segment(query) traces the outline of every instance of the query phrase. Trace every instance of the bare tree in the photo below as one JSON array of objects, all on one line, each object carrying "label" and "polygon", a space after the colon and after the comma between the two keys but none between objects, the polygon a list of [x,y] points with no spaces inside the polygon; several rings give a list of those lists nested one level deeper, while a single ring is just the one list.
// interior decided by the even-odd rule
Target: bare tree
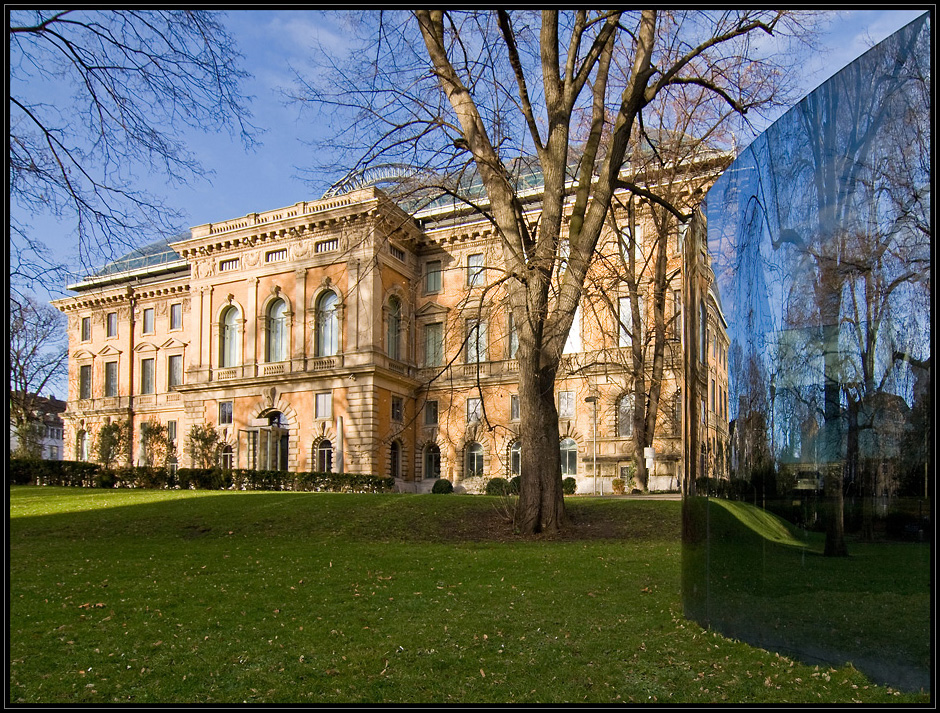
[{"label": "bare tree", "polygon": [[[689,86],[704,88],[710,101],[742,114],[780,98],[782,74],[760,52],[752,36],[800,30],[793,15],[773,11],[683,12],[638,11],[632,12],[457,12],[419,11],[398,25],[383,15],[373,53],[357,55],[363,64],[330,81],[333,88],[306,84],[303,97],[328,107],[338,104],[359,106],[361,120],[339,139],[360,150],[359,167],[397,160],[449,178],[441,186],[484,211],[497,232],[501,258],[493,271],[505,285],[518,334],[519,392],[521,409],[522,481],[516,524],[525,533],[557,531],[565,522],[560,473],[559,429],[553,389],[562,353],[615,192],[625,187],[665,206],[670,204],[647,187],[623,184],[622,171],[635,141],[637,119],[656,101]],[[543,183],[539,219],[531,225],[517,179],[523,169],[535,166]],[[569,247],[563,275],[556,269],[563,232]],[[476,196],[459,192],[473,175],[483,187]],[[414,42],[416,28],[423,42]]]},{"label": "bare tree", "polygon": [[207,174],[184,144],[184,129],[218,130],[224,127],[237,130],[248,145],[253,131],[240,83],[247,75],[238,68],[239,55],[215,12],[184,10],[12,10],[8,17],[10,73],[9,115],[10,127],[9,153],[11,210],[11,280],[14,290],[43,276],[59,279],[65,271],[60,257],[51,255],[31,231],[31,216],[46,213],[74,224],[81,264],[86,268],[135,246],[136,236],[171,235],[178,231],[179,213],[137,187],[137,172],[162,175],[170,183],[180,183]]},{"label": "bare tree", "polygon": [[42,394],[59,385],[66,376],[67,344],[64,316],[50,305],[39,303],[29,295],[19,298],[10,298],[9,360],[9,397],[11,422],[17,434],[21,448],[32,449],[36,441],[36,427],[39,408],[43,400]]}]

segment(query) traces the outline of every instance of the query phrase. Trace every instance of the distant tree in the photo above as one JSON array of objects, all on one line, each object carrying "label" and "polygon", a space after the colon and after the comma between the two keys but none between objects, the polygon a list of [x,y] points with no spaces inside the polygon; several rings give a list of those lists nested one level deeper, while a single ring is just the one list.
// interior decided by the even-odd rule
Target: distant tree
[{"label": "distant tree", "polygon": [[75,229],[80,259],[85,267],[133,246],[134,236],[176,232],[179,213],[137,187],[137,171],[164,176],[169,183],[182,183],[206,173],[184,143],[183,129],[217,130],[223,127],[236,128],[248,144],[252,128],[240,82],[248,75],[238,68],[239,54],[216,13],[202,10],[14,10],[8,14],[9,66],[9,178],[11,245],[10,276],[14,291],[43,276],[61,277],[62,265],[35,236],[30,227],[30,216],[48,214],[68,221]]},{"label": "distant tree", "polygon": [[24,453],[36,451],[41,433],[37,425],[43,393],[48,393],[49,389],[60,384],[66,375],[67,347],[65,317],[50,305],[39,303],[29,295],[10,298],[9,365],[9,387],[10,419],[18,438],[18,446]]},{"label": "distant tree", "polygon": [[222,445],[219,434],[212,424],[194,424],[190,430],[187,440],[193,467],[208,468],[215,467],[218,463],[219,452]]},{"label": "distant tree", "polygon": [[131,430],[129,420],[115,420],[99,429],[96,442],[96,455],[98,462],[107,469],[111,468],[123,459],[128,459],[128,454],[130,447]]}]

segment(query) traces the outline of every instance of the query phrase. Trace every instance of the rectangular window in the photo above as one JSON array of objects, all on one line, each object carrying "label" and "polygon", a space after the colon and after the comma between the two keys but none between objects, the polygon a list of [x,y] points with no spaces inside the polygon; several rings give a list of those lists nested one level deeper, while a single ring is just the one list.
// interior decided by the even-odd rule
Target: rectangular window
[{"label": "rectangular window", "polygon": [[87,399],[91,398],[92,386],[92,365],[81,365],[79,373],[79,399]]},{"label": "rectangular window", "polygon": [[574,391],[563,391],[559,393],[559,417],[571,419],[575,416]]},{"label": "rectangular window", "polygon": [[443,323],[438,322],[425,325],[425,366],[438,366],[442,364],[444,360]]},{"label": "rectangular window", "polygon": [[581,315],[580,303],[576,308],[573,320],[569,332],[563,352],[566,354],[581,352],[582,348]]},{"label": "rectangular window", "polygon": [[105,362],[105,397],[114,397],[118,396],[118,362],[116,361]]},{"label": "rectangular window", "polygon": [[400,261],[405,262],[405,251],[395,245],[389,244],[390,253],[394,257]]},{"label": "rectangular window", "polygon": [[151,358],[141,360],[141,371],[140,394],[154,394],[155,359]]},{"label": "rectangular window", "polygon": [[424,415],[425,413],[424,424],[427,426],[436,426],[438,423],[438,402],[436,401],[427,401],[424,408]]},{"label": "rectangular window", "polygon": [[509,312],[508,317],[509,346],[508,353],[508,359],[515,359],[518,351],[518,332],[513,317],[512,312]]},{"label": "rectangular window", "polygon": [[468,423],[478,422],[482,417],[482,400],[479,398],[467,398],[467,419]]},{"label": "rectangular window", "polygon": [[467,275],[467,281],[468,287],[482,286],[484,283],[484,266],[482,253],[470,254],[467,259],[468,270]]},{"label": "rectangular window", "polygon": [[520,403],[518,394],[510,394],[510,418],[512,421],[516,421],[520,420]]},{"label": "rectangular window", "polygon": [[479,320],[467,320],[467,332],[466,363],[476,363],[486,361],[487,357],[487,343],[486,322]]},{"label": "rectangular window", "polygon": [[49,456],[50,460],[59,460],[59,455],[58,446],[53,445],[49,447]]},{"label": "rectangular window", "polygon": [[395,422],[403,422],[403,398],[393,396],[391,400],[391,419]]},{"label": "rectangular window", "polygon": [[177,420],[168,420],[167,423],[167,438],[171,447],[174,447],[177,439]]},{"label": "rectangular window", "polygon": [[179,385],[183,383],[183,360],[182,355],[171,355],[168,360],[168,387],[171,387]]},{"label": "rectangular window", "polygon": [[223,260],[219,262],[219,272],[230,271],[238,269],[239,265],[239,261],[238,257],[233,259]]},{"label": "rectangular window", "polygon": [[118,329],[117,320],[117,312],[111,312],[107,314],[107,337],[112,338],[117,336]]},{"label": "rectangular window", "polygon": [[170,304],[170,330],[178,330],[182,329],[182,304],[180,303]]},{"label": "rectangular window", "polygon": [[315,418],[320,419],[328,419],[332,418],[332,392],[323,392],[315,394]]},{"label": "rectangular window", "polygon": [[143,312],[143,326],[142,330],[144,334],[151,334],[155,332],[154,323],[154,308],[146,308]]},{"label": "rectangular window", "polygon": [[265,262],[268,263],[280,261],[283,261],[287,259],[287,248],[281,249],[265,252]]},{"label": "rectangular window", "polygon": [[81,341],[89,341],[91,338],[91,317],[84,317],[81,321]]},{"label": "rectangular window", "polygon": [[714,413],[716,410],[716,387],[715,380],[711,378],[710,383],[710,410]]},{"label": "rectangular window", "polygon": [[680,339],[682,326],[681,321],[682,317],[681,290],[673,290],[673,328],[672,333],[676,339]]},{"label": "rectangular window", "polygon": [[442,287],[442,274],[441,270],[442,264],[440,260],[426,262],[425,271],[425,293],[435,293],[440,291]]},{"label": "rectangular window", "polygon": [[[633,242],[634,246],[634,259],[635,271],[638,276],[643,266],[642,243],[643,238],[642,231],[642,226],[636,225],[634,228],[634,238]],[[624,231],[620,236],[620,246],[621,256],[625,264],[628,263],[630,254],[629,249],[631,240],[629,231]]]},{"label": "rectangular window", "polygon": [[619,347],[627,347],[632,345],[632,315],[631,300],[629,296],[619,297],[618,308],[619,330]]},{"label": "rectangular window", "polygon": [[218,421],[220,425],[233,424],[233,401],[224,401],[219,403],[219,414]]},{"label": "rectangular window", "polygon": [[315,243],[315,253],[321,253],[328,252],[338,249],[338,238],[334,238],[321,241]]}]

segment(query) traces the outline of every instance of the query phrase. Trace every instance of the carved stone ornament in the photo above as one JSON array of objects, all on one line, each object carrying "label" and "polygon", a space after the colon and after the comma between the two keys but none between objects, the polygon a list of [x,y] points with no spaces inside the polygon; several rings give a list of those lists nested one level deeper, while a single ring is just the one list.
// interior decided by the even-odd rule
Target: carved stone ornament
[{"label": "carved stone ornament", "polygon": [[248,251],[244,255],[245,264],[249,266],[255,266],[259,264],[260,260],[260,251]]}]

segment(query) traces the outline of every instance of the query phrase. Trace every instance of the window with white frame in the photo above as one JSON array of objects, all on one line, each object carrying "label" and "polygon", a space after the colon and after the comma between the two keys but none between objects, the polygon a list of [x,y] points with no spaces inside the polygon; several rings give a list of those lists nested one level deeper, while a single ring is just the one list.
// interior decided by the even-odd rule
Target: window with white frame
[{"label": "window with white frame", "polygon": [[484,285],[484,257],[482,253],[468,255],[467,260],[467,285],[471,288]]},{"label": "window with white frame", "polygon": [[233,401],[223,401],[219,403],[219,414],[218,421],[220,425],[227,425],[233,423]]},{"label": "window with white frame", "polygon": [[318,298],[316,306],[317,336],[315,352],[317,357],[332,356],[338,353],[339,331],[339,323],[338,314],[339,298],[333,291],[327,291]]},{"label": "window with white frame", "polygon": [[515,421],[520,420],[520,403],[518,394],[510,394],[510,420]]},{"label": "window with white frame", "polygon": [[393,396],[391,399],[391,420],[394,422],[403,422],[403,397]]},{"label": "window with white frame", "polygon": [[220,261],[219,266],[219,270],[220,272],[236,270],[239,266],[239,259],[237,258]]},{"label": "window with white frame", "polygon": [[559,418],[571,419],[575,417],[575,393],[572,391],[561,391],[559,394],[559,405],[558,412]]},{"label": "window with white frame", "polygon": [[118,397],[118,361],[110,361],[105,363],[105,397]]},{"label": "window with white frame", "polygon": [[238,327],[239,311],[235,306],[230,306],[225,309],[221,319],[220,330],[220,366],[224,368],[232,367],[238,365],[239,353]]},{"label": "window with white frame", "polygon": [[510,477],[513,477],[521,475],[521,441],[514,441],[510,447],[509,456],[510,466],[509,471]]},{"label": "window with white frame", "polygon": [[111,312],[107,314],[106,322],[107,328],[106,334],[108,338],[113,338],[118,336],[118,322],[117,318],[118,316],[116,312]]},{"label": "window with white frame", "polygon": [[154,308],[145,308],[143,311],[143,315],[142,330],[143,334],[153,334],[155,331],[154,312],[155,314]]},{"label": "window with white frame", "polygon": [[170,330],[178,330],[182,329],[182,303],[174,303],[170,305]]},{"label": "window with white frame", "polygon": [[632,394],[625,394],[619,399],[617,407],[617,433],[618,437],[623,438],[632,437],[634,430],[634,412],[635,396]]},{"label": "window with white frame", "polygon": [[282,299],[278,298],[269,305],[267,312],[267,328],[266,361],[271,362],[280,362],[287,360],[288,344],[287,321],[287,303]]},{"label": "window with white frame", "polygon": [[401,359],[401,340],[402,306],[401,301],[393,295],[388,302],[387,331],[386,345],[389,358],[398,361]]},{"label": "window with white frame", "polygon": [[438,260],[426,262],[425,269],[425,293],[436,293],[441,291],[442,287],[442,262]]},{"label": "window with white frame", "polygon": [[473,477],[482,475],[484,468],[484,453],[483,446],[479,443],[473,442],[468,445],[466,455],[466,477]]},{"label": "window with white frame", "polygon": [[560,443],[561,470],[563,477],[573,477],[577,475],[577,444],[572,438],[565,438]]},{"label": "window with white frame", "polygon": [[444,336],[443,323],[437,322],[424,325],[424,366],[438,366],[444,363]]},{"label": "window with white frame", "polygon": [[81,321],[81,341],[91,341],[91,317],[83,317]]},{"label": "window with white frame", "polygon": [[438,409],[438,401],[434,400],[426,401],[424,408],[424,425],[429,426],[434,426],[438,425],[439,412]]},{"label": "window with white frame", "polygon": [[81,365],[79,369],[79,399],[87,399],[91,398],[92,392],[92,365]]},{"label": "window with white frame", "polygon": [[146,395],[154,393],[155,377],[155,358],[147,358],[141,360],[141,370],[140,393]]},{"label": "window with white frame", "polygon": [[183,383],[183,359],[182,355],[170,355],[168,358],[168,372],[167,376],[168,380],[168,388],[180,385]]},{"label": "window with white frame", "polygon": [[471,319],[466,322],[467,329],[466,358],[466,363],[476,363],[486,361],[487,357],[487,327],[486,322],[482,320]]},{"label": "window with white frame", "polygon": [[519,343],[518,338],[518,331],[511,310],[509,310],[507,319],[509,339],[507,358],[511,359],[516,358]]},{"label": "window with white frame", "polygon": [[320,392],[315,394],[315,418],[320,419],[332,419],[332,392]]},{"label": "window with white frame", "polygon": [[467,398],[467,422],[470,423],[476,422],[481,420],[483,414],[482,407],[482,399],[474,397]]}]

